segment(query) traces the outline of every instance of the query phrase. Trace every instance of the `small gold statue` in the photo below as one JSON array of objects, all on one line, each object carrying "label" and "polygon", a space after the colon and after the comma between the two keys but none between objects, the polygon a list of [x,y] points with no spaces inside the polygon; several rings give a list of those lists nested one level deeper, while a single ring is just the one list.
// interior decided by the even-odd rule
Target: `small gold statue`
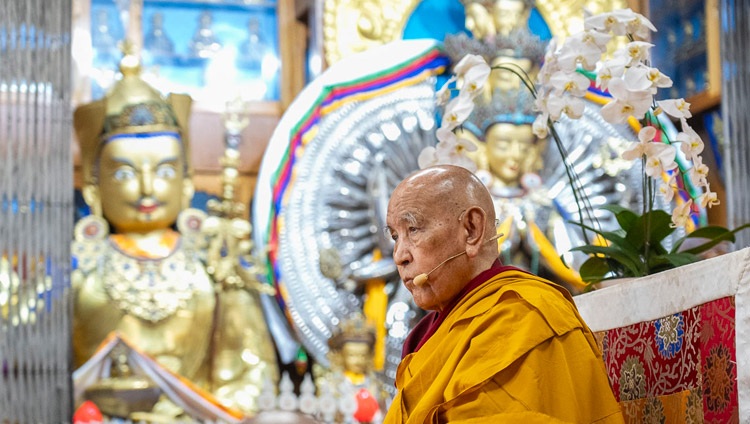
[{"label": "small gold statue", "polygon": [[377,423],[381,421],[386,409],[385,401],[388,397],[382,382],[378,379],[373,369],[373,354],[376,336],[374,327],[368,324],[362,314],[355,314],[340,325],[329,340],[329,357],[331,368],[325,372],[321,372],[316,381],[320,392],[329,392],[338,400],[338,415],[335,422],[352,422],[351,418],[360,423]]},{"label": "small gold statue", "polygon": [[[213,231],[204,231],[205,213],[188,208],[194,190],[191,179],[188,121],[191,99],[185,95],[173,94],[165,99],[139,77],[140,63],[136,56],[127,53],[120,64],[122,78],[104,99],[79,107],[74,114],[74,124],[81,147],[84,179],[83,195],[93,214],[77,223],[73,252],[77,265],[73,275],[74,301],[74,357],[76,367],[89,360],[109,334],[117,330],[142,352],[151,356],[163,367],[210,393],[224,405],[249,414],[256,410],[256,400],[265,377],[278,382],[278,369],[274,346],[260,307],[261,284],[241,261],[247,262],[249,223],[220,213],[213,217]],[[227,242],[234,243],[231,257],[217,252]],[[223,237],[217,247],[216,238]]]}]

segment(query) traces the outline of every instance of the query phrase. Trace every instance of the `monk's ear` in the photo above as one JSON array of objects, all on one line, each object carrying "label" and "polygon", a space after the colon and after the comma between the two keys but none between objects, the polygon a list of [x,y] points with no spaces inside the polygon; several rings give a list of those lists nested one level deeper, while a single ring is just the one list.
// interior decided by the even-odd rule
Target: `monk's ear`
[{"label": "monk's ear", "polygon": [[464,230],[466,234],[465,248],[468,256],[473,257],[478,254],[485,240],[485,225],[487,217],[485,211],[478,207],[471,207],[465,211],[461,221]]}]

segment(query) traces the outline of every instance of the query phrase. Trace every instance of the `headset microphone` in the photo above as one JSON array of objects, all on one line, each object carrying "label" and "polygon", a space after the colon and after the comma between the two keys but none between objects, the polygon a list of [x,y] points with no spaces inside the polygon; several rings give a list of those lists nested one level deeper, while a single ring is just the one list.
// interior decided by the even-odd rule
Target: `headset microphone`
[{"label": "headset microphone", "polygon": [[[449,261],[467,253],[466,251],[463,251],[449,257],[443,261],[427,273],[423,273],[418,275],[413,279],[413,283],[418,287],[424,285],[428,280],[430,274],[436,270]],[[500,233],[485,241],[484,243],[488,243],[492,241],[496,240],[505,234]]]}]

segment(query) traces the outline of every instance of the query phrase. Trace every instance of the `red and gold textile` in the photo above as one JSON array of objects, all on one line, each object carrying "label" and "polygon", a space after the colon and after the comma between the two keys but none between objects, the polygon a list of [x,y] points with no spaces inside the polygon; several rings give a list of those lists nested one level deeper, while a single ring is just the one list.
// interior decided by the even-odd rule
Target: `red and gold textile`
[{"label": "red and gold textile", "polygon": [[648,321],[596,333],[597,338],[600,342],[609,378],[616,397],[628,422],[664,422],[700,422],[721,423],[738,422],[738,410],[735,335],[735,310],[734,297],[726,297],[656,320]]},{"label": "red and gold textile", "polygon": [[733,253],[575,297],[581,315],[594,332],[603,354],[609,380],[627,423],[729,423],[750,422],[750,359],[743,355],[750,341],[750,284],[750,248]]}]

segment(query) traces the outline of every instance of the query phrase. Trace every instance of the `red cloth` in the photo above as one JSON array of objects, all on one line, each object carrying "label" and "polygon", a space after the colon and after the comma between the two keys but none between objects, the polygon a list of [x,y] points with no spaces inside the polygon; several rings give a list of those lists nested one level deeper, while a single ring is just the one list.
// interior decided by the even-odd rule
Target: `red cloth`
[{"label": "red cloth", "polygon": [[509,270],[515,270],[528,272],[512,266],[503,266],[497,259],[491,267],[481,273],[469,282],[459,293],[443,311],[433,311],[420,320],[407,337],[402,348],[402,359],[410,353],[418,351],[425,342],[432,336],[459,301],[473,290],[479,287],[486,282],[492,277],[502,272]]},{"label": "red cloth", "polygon": [[642,322],[597,333],[600,340],[606,368],[616,398],[620,403],[627,422],[643,422],[647,420],[678,422],[739,423],[735,331],[735,306],[734,297],[725,297],[655,320]]}]

